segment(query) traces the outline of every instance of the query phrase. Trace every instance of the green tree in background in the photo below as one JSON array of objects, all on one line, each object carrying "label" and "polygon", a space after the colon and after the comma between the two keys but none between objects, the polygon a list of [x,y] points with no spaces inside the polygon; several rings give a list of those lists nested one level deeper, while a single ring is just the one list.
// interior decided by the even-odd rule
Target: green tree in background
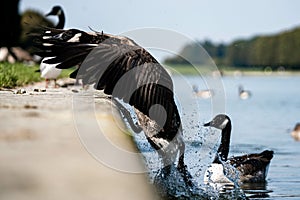
[{"label": "green tree in background", "polygon": [[[215,44],[208,40],[202,42],[196,42],[193,44],[187,44],[179,54],[187,58],[195,64],[203,64],[203,59],[199,52],[202,47],[206,50],[209,55],[214,59],[215,63],[219,65],[224,65],[247,68],[253,68],[251,67],[259,68],[270,67],[275,69],[282,66],[288,69],[296,69],[300,70],[300,27],[287,31],[272,35],[264,36],[258,36],[245,40],[236,40],[229,44]],[[184,64],[182,58],[178,57],[167,58],[165,62],[171,64]]]}]

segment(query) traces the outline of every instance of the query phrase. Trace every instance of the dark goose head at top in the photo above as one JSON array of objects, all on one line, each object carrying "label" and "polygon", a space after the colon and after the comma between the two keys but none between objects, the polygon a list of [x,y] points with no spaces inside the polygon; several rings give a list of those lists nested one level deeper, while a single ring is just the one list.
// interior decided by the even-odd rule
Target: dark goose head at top
[{"label": "dark goose head at top", "polygon": [[206,126],[208,126],[216,128],[222,130],[221,135],[222,133],[221,141],[220,145],[217,151],[217,155],[216,155],[214,160],[213,163],[217,163],[221,164],[221,160],[222,161],[226,161],[228,157],[230,145],[230,140],[232,125],[231,127],[231,122],[230,118],[226,115],[222,114],[218,114],[211,122],[209,122],[203,125]]},{"label": "dark goose head at top", "polygon": [[266,150],[260,153],[248,154],[241,156],[239,156],[228,158],[229,151],[230,145],[230,138],[232,126],[230,118],[224,114],[219,114],[212,121],[203,125],[208,126],[216,128],[221,130],[221,142],[214,160],[213,163],[217,163],[220,164],[227,161],[240,172],[240,182],[265,182],[270,162],[273,157],[274,152],[270,150]]},{"label": "dark goose head at top", "polygon": [[45,15],[48,16],[58,16],[58,24],[54,27],[58,29],[63,29],[65,24],[65,15],[63,10],[61,6],[54,6],[51,11],[47,14]]},{"label": "dark goose head at top", "polygon": [[77,65],[80,65],[69,77],[82,79],[83,84],[94,84],[95,89],[101,90],[115,100],[120,100],[132,106],[137,114],[138,124],[142,129],[148,141],[162,158],[164,166],[168,166],[176,164],[184,179],[190,185],[190,176],[184,162],[184,157],[185,145],[182,138],[182,132],[181,119],[174,98],[173,83],[171,77],[161,64],[146,50],[127,37],[118,36],[97,32],[89,33],[76,29],[65,30],[46,28],[43,34],[34,34],[36,45],[40,50],[38,54],[44,57],[53,57],[44,62],[51,64],[57,64],[56,68],[63,69],[70,68]]}]

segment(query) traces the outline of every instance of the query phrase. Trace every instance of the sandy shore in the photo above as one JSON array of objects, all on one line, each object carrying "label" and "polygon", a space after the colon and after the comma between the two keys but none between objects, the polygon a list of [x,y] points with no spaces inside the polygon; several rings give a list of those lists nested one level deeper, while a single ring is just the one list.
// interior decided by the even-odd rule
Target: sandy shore
[{"label": "sandy shore", "polygon": [[[74,96],[85,92],[80,87],[72,88],[50,88],[45,91],[37,90],[43,88],[44,82],[23,88],[26,93],[16,94],[17,89],[4,91],[0,91],[0,161],[0,199],[21,200],[59,199],[86,200],[93,199],[97,200],[104,199],[156,199],[154,190],[148,183],[146,175],[142,173],[130,173],[122,172],[100,162],[91,153],[88,148],[83,145],[80,131],[74,117]],[[104,136],[116,146],[131,152],[137,151],[131,137],[124,132],[124,125],[108,101],[98,100],[96,108],[96,116],[83,112],[83,121],[88,127],[95,117],[101,122],[104,133],[114,133]],[[128,162],[135,167],[143,169],[143,164],[141,160],[128,158]],[[127,162],[126,154],[112,154],[115,161]],[[100,142],[95,142],[95,146],[105,145]],[[111,152],[103,152],[108,156]]]}]

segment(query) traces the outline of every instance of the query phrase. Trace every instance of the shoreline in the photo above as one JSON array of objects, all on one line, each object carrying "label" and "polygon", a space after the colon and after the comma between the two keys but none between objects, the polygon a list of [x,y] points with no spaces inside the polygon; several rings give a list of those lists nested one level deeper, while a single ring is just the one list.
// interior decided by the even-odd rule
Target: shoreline
[{"label": "shoreline", "polygon": [[[49,199],[72,199],[76,200],[87,199],[137,199],[156,199],[154,188],[149,181],[146,173],[130,173],[121,171],[103,164],[96,159],[82,143],[82,135],[89,135],[84,132],[78,133],[78,124],[74,123],[73,97],[84,91],[80,87],[52,88],[38,91],[33,89],[44,89],[44,82],[39,82],[32,85],[6,90],[0,90],[0,113],[1,121],[0,144],[0,173],[1,177],[0,184],[0,199],[30,200]],[[108,101],[97,101],[97,120],[103,124],[103,129],[107,130],[107,140],[125,151],[136,152],[136,147],[132,139],[124,130],[123,121],[111,113],[113,108]],[[83,111],[84,121],[80,121],[88,126],[87,132],[92,132],[91,123],[95,117],[95,113],[90,113]],[[144,169],[143,160],[135,159],[131,164]],[[114,154],[113,159],[127,161],[126,157]],[[101,147],[105,141],[95,141],[96,147]],[[27,92],[22,94],[17,94],[16,91],[21,89]],[[110,152],[103,152],[111,157]]]},{"label": "shoreline", "polygon": [[173,75],[180,74],[188,76],[199,75],[197,74],[205,75],[222,76],[234,76],[238,77],[245,76],[300,76],[300,71],[271,71],[251,70],[238,69],[226,70],[218,69],[218,71],[210,71],[204,68],[203,70],[199,69],[196,72],[196,69],[192,67],[173,67],[175,68],[170,67],[166,67],[167,71],[171,74]]}]

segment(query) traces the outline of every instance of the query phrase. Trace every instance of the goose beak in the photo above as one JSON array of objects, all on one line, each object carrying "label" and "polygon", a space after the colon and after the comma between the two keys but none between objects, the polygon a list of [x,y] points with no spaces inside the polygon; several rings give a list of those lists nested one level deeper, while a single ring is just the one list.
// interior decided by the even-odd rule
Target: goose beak
[{"label": "goose beak", "polygon": [[205,127],[210,126],[210,123],[212,122],[209,122],[202,125]]},{"label": "goose beak", "polygon": [[49,12],[49,13],[45,15],[47,17],[54,14],[51,13],[53,12]]},{"label": "goose beak", "polygon": [[49,16],[56,15],[56,12],[52,9],[52,10],[44,16],[48,17]]}]

